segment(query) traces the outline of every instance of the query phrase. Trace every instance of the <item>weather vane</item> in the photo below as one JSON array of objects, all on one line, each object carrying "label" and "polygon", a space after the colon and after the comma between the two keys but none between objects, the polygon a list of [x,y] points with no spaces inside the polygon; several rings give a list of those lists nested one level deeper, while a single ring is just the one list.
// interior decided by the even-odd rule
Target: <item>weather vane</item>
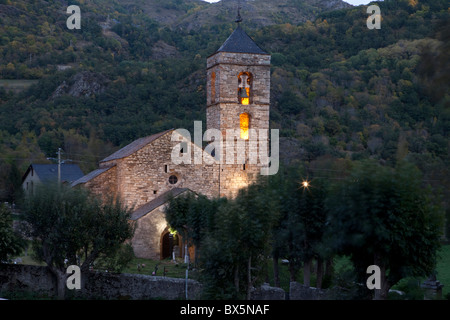
[{"label": "weather vane", "polygon": [[240,0],[238,0],[238,5],[237,16],[235,22],[239,24],[241,21],[242,23],[242,18],[240,14],[241,4]]}]

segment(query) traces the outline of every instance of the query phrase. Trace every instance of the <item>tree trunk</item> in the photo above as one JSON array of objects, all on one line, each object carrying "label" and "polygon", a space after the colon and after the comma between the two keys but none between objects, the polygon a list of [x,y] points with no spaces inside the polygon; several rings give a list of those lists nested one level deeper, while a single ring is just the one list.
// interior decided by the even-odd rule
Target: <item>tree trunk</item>
[{"label": "tree trunk", "polygon": [[290,282],[295,282],[296,280],[296,269],[294,265],[294,264],[290,258],[289,260],[289,266],[290,278]]},{"label": "tree trunk", "polygon": [[279,270],[278,259],[278,255],[276,252],[273,257],[273,267],[274,279],[274,283],[275,287],[280,287]]},{"label": "tree trunk", "polygon": [[251,255],[248,260],[247,271],[247,278],[248,276],[247,282],[248,280],[247,287],[247,300],[250,300],[251,296],[252,285],[251,276]]},{"label": "tree trunk", "polygon": [[326,270],[325,271],[325,275],[329,277],[332,277],[334,272],[334,262],[332,257],[326,260],[325,265]]},{"label": "tree trunk", "polygon": [[198,258],[199,254],[198,250],[198,246],[194,246],[194,267],[197,267]]},{"label": "tree trunk", "polygon": [[308,259],[308,260],[304,262],[303,272],[304,280],[304,285],[308,287],[310,287],[310,283],[311,269],[311,265],[312,259]]},{"label": "tree trunk", "polygon": [[234,276],[234,283],[237,295],[239,292],[239,267],[237,264],[235,269]]},{"label": "tree trunk", "polygon": [[66,273],[54,267],[49,267],[49,268],[51,272],[55,277],[56,281],[56,295],[58,300],[63,300],[65,299],[66,287],[66,283],[68,276]]},{"label": "tree trunk", "polygon": [[374,254],[374,264],[380,267],[380,289],[374,289],[374,300],[385,300],[387,299],[390,286],[389,282],[386,276],[386,266],[384,262],[382,260],[380,255],[378,254]]},{"label": "tree trunk", "polygon": [[65,300],[66,286],[67,275],[62,275],[57,277],[57,296],[58,300]]},{"label": "tree trunk", "polygon": [[316,268],[317,277],[316,288],[321,289],[322,287],[322,283],[324,270],[323,265],[323,261],[319,256],[317,259],[317,270]]},{"label": "tree trunk", "polygon": [[65,271],[67,270],[61,270],[54,266],[52,256],[48,247],[47,243],[44,242],[42,246],[44,261],[46,262],[47,266],[50,271],[54,276],[56,280],[56,291],[57,299],[59,300],[63,300],[65,299],[66,287],[66,281],[68,277],[68,275]]}]

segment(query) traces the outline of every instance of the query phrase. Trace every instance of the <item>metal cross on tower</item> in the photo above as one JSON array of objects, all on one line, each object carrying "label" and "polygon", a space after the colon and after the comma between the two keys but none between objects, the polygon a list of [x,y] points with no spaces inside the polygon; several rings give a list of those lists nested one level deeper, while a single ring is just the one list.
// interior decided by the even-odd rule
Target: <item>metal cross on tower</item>
[{"label": "metal cross on tower", "polygon": [[235,22],[239,25],[240,22],[242,22],[242,18],[240,14],[241,5],[241,1],[239,0],[238,0],[238,4],[237,15]]}]

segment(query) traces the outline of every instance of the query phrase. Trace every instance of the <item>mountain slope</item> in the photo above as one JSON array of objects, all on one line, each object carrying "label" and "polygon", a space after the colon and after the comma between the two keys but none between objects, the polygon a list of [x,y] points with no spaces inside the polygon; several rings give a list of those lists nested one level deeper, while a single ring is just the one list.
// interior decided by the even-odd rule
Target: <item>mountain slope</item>
[{"label": "mountain slope", "polygon": [[[32,161],[44,161],[62,147],[68,158],[79,161],[85,171],[95,168],[97,161],[132,140],[171,128],[192,129],[194,120],[205,120],[205,58],[218,49],[235,27],[235,23],[217,24],[204,23],[197,31],[177,28],[194,13],[181,14],[166,27],[149,18],[146,14],[123,4],[127,1],[102,0],[80,4],[84,13],[81,31],[69,32],[65,27],[66,14],[61,11],[62,3],[58,1],[43,1],[34,3],[18,0],[1,11],[12,10],[25,19],[17,19],[3,13],[0,18],[7,23],[0,31],[0,71],[4,78],[38,78],[40,82],[26,91],[14,95],[0,88],[0,146],[3,157],[0,162],[5,182],[15,163],[20,170]],[[261,47],[272,55],[271,126],[280,129],[282,141],[290,140],[280,150],[297,160],[309,162],[324,156],[357,160],[372,157],[391,166],[404,157],[415,163],[426,173],[427,178],[450,190],[448,178],[450,117],[449,109],[448,54],[449,11],[445,0],[394,1],[387,0],[380,4],[383,13],[382,30],[367,30],[365,6],[320,13],[317,19],[300,24],[285,23],[253,28],[250,15],[245,15],[242,25]],[[177,1],[178,6],[197,6],[203,10],[211,10],[215,6],[194,1]],[[69,68],[58,71],[57,65]],[[305,0],[304,5],[318,3]]]},{"label": "mountain slope", "polygon": [[[297,24],[312,20],[319,14],[328,11],[352,7],[350,5],[340,0],[311,0],[307,1],[297,0],[281,0],[277,1],[265,0],[243,0],[241,3],[241,16],[244,17],[245,24],[250,28],[258,28],[271,25],[283,23]],[[194,13],[184,17],[176,25],[177,27],[188,30],[197,30],[206,25],[211,26],[211,25],[228,23],[235,20],[237,14],[238,0],[222,0]]]},{"label": "mountain slope", "polygon": [[[73,66],[82,61],[93,59],[85,49],[93,47],[101,50],[100,55],[104,53],[122,56],[127,59],[147,59],[152,56],[152,47],[160,40],[155,51],[157,57],[164,56],[164,49],[169,49],[169,56],[177,56],[176,50],[185,48],[177,48],[181,34],[195,29],[197,33],[192,35],[204,37],[199,41],[204,45],[206,41],[218,41],[216,36],[219,31],[226,37],[236,17],[237,0],[225,0],[212,4],[199,0],[120,0],[74,1],[70,3],[80,5],[81,13],[81,30],[67,30],[66,21],[70,15],[66,13],[67,3],[56,0],[40,0],[32,2],[21,0],[3,0],[0,4],[0,22],[3,26],[0,30],[0,76],[5,79],[38,79],[51,73],[61,65]],[[262,26],[284,23],[296,24],[308,20],[312,20],[319,14],[331,9],[348,7],[342,0],[283,0],[274,2],[270,0],[243,1],[242,12],[247,28],[257,29]],[[101,56],[94,65],[102,65],[108,56]],[[200,28],[206,29],[199,34]],[[210,35],[204,33],[213,31]]]}]

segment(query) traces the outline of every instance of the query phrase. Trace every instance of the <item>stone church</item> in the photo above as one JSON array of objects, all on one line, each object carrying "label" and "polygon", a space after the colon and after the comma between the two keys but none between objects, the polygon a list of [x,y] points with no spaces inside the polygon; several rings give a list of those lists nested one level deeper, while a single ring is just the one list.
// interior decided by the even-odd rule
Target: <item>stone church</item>
[{"label": "stone church", "polygon": [[[72,186],[85,186],[97,194],[118,196],[125,201],[126,205],[135,209],[130,219],[136,224],[135,234],[131,242],[135,255],[140,258],[162,259],[172,256],[172,248],[174,244],[179,246],[180,250],[177,254],[182,254],[183,247],[178,238],[172,239],[164,213],[164,208],[170,197],[175,197],[187,192],[214,197],[224,196],[233,197],[239,189],[246,186],[257,178],[264,164],[260,161],[249,161],[249,151],[251,146],[260,146],[261,138],[254,144],[256,138],[250,133],[252,129],[269,131],[270,79],[270,55],[262,50],[244,31],[237,20],[237,27],[229,37],[217,51],[207,58],[207,102],[206,129],[214,129],[222,134],[223,142],[232,128],[239,134],[232,137],[228,136],[229,140],[236,142],[239,148],[223,148],[220,157],[213,151],[209,152],[202,148],[202,144],[192,142],[190,138],[176,130],[169,130],[138,139],[99,162],[99,168],[73,182]],[[202,162],[179,163],[173,161],[173,155],[201,155]],[[221,160],[232,153],[232,157],[239,155],[241,160],[230,163]]]}]

